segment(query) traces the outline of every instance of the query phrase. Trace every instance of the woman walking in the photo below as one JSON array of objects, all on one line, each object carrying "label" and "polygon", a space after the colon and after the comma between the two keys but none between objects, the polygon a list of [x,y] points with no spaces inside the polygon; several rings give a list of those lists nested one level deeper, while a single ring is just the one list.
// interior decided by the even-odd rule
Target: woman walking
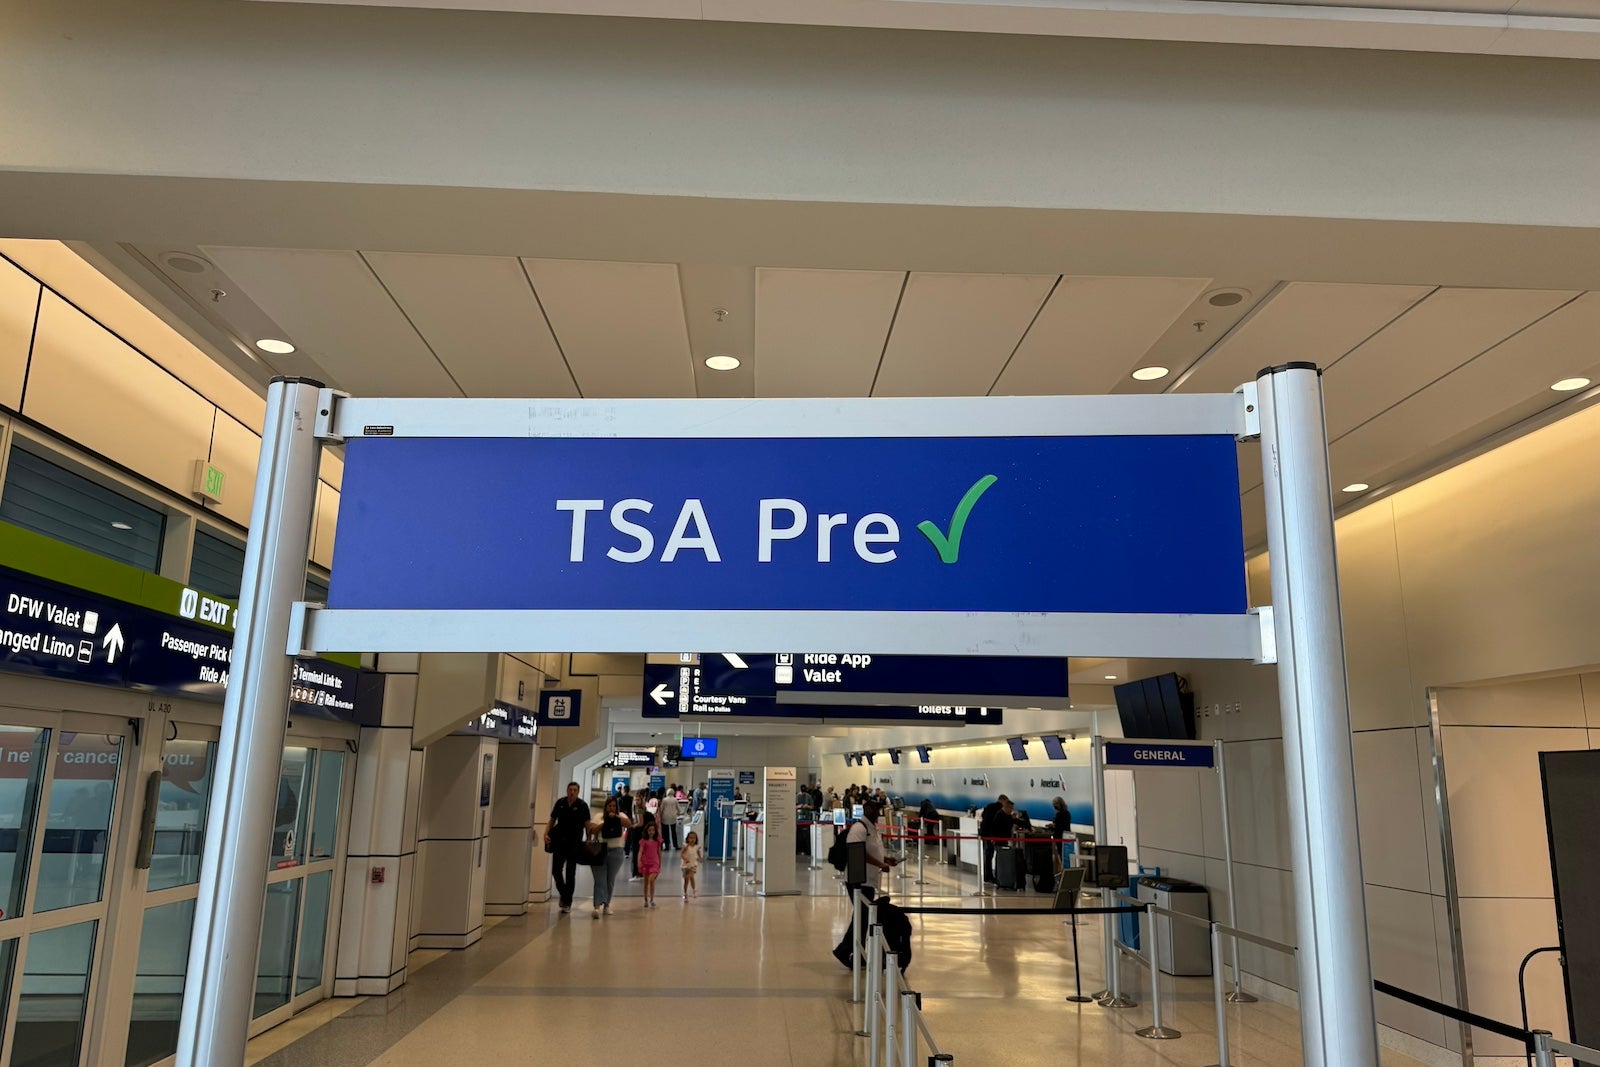
[{"label": "woman walking", "polygon": [[604,862],[591,868],[594,879],[594,908],[592,919],[601,919],[602,910],[609,912],[616,881],[624,859],[625,832],[634,825],[630,818],[621,814],[617,798],[613,796],[607,798],[600,818],[587,826],[590,836],[601,841],[605,849]]}]

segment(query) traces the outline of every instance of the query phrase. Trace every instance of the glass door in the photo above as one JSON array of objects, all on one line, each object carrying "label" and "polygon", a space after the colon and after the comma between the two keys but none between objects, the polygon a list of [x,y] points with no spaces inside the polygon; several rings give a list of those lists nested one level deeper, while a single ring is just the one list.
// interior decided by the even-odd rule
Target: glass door
[{"label": "glass door", "polygon": [[171,1058],[176,1050],[183,992],[218,735],[217,727],[173,720],[166,723],[161,752],[161,772],[145,888],[124,1067],[144,1067]]},{"label": "glass door", "polygon": [[96,991],[107,932],[108,859],[117,833],[118,790],[124,788],[122,768],[133,747],[125,731],[107,726],[124,720],[89,715],[0,709],[0,1062],[17,1067],[78,1067],[84,1052],[88,1006]]},{"label": "glass door", "polygon": [[343,843],[349,794],[348,752],[342,739],[291,739],[285,748],[281,766],[259,960],[252,1032],[258,1032],[328,995],[335,928],[330,918],[340,899]]}]

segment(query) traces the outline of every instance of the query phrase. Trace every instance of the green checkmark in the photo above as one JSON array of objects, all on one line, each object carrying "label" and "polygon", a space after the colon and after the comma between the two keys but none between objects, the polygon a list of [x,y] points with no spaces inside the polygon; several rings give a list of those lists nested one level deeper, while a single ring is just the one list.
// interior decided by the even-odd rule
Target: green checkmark
[{"label": "green checkmark", "polygon": [[960,544],[966,523],[973,508],[979,499],[999,479],[992,475],[986,475],[971,486],[955,508],[947,535],[931,520],[924,520],[917,525],[917,529],[925,535],[936,549],[943,563],[954,564],[958,560]]}]

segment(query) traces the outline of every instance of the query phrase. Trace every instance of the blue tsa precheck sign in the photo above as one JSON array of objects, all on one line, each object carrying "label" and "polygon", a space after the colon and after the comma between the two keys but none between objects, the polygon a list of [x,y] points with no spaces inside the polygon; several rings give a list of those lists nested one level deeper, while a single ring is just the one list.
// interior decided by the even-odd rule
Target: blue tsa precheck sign
[{"label": "blue tsa precheck sign", "polygon": [[482,650],[550,644],[601,652],[660,647],[668,633],[688,647],[726,647],[729,632],[744,634],[743,647],[791,648],[798,652],[1259,657],[1263,642],[1248,615],[1237,459],[1242,406],[1232,395],[811,401],[340,401],[336,433],[346,441],[346,471],[328,607],[308,612],[302,650]]}]

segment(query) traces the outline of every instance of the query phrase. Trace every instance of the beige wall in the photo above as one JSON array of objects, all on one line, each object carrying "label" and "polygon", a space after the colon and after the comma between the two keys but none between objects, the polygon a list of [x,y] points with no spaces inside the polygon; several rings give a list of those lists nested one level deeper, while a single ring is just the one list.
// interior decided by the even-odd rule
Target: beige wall
[{"label": "beige wall", "polygon": [[[1444,690],[1440,704],[1454,723],[1443,728],[1457,871],[1463,873],[1461,920],[1469,1007],[1509,1021],[1516,1021],[1515,959],[1554,936],[1535,753],[1541,749],[1584,747],[1600,717],[1600,677],[1589,675],[1589,703],[1576,674],[1600,661],[1600,568],[1595,536],[1600,520],[1600,410],[1591,408],[1341,518],[1337,525],[1342,606],[1347,641],[1358,808],[1374,967],[1377,977],[1433,998],[1454,999],[1455,963],[1434,787],[1428,690],[1512,677],[1567,674],[1518,686]],[[1275,670],[1237,663],[1156,664],[1185,672],[1198,696],[1202,737],[1227,739],[1241,925],[1274,938],[1295,940]],[[1137,781],[1141,859],[1212,886],[1214,910],[1225,906],[1214,783],[1146,773]],[[1380,1021],[1435,1046],[1458,1048],[1457,1030],[1427,1013],[1378,997]],[[1534,1019],[1559,1033],[1565,1028],[1557,974],[1532,985]],[[1245,952],[1244,969],[1281,985],[1294,986],[1290,967],[1259,952]],[[1265,557],[1251,563],[1252,602],[1268,603]],[[1502,1053],[1500,1045],[1479,1037],[1479,1052]],[[1510,840],[1519,859],[1506,860],[1501,848]]]},{"label": "beige wall", "polygon": [[[0,240],[0,407],[20,413],[69,442],[115,464],[210,515],[241,528],[249,524],[265,401],[59,242]],[[329,453],[323,458],[311,557],[318,565],[330,566],[343,460]],[[227,475],[222,504],[203,502],[192,493],[195,463],[203,460],[217,465]]]}]

